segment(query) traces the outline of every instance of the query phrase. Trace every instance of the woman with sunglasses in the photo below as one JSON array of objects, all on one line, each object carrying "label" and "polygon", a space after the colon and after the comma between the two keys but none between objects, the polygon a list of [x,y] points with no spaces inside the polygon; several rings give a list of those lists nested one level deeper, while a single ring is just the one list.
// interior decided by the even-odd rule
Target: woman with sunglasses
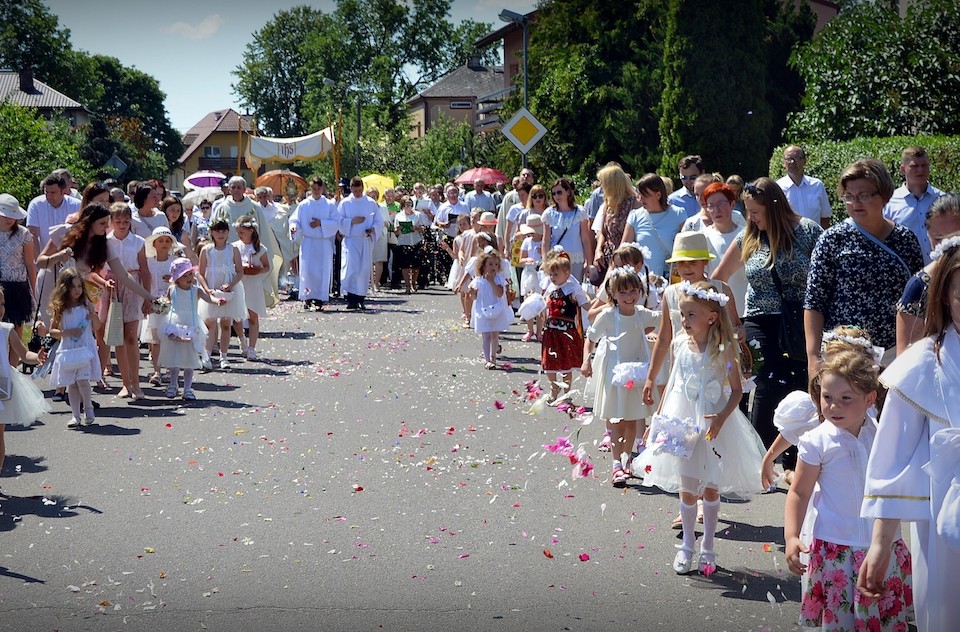
[{"label": "woman with sunglasses", "polygon": [[507,234],[511,236],[510,240],[507,244],[508,252],[505,253],[510,261],[514,271],[515,280],[515,287],[519,287],[524,266],[520,262],[522,255],[522,245],[526,234],[521,234],[519,227],[525,225],[527,217],[532,214],[538,214],[542,216],[546,211],[548,207],[547,191],[542,185],[538,184],[531,186],[524,182],[529,192],[525,195],[520,191],[523,206],[512,213],[513,221],[508,220]]},{"label": "woman with sunglasses", "polygon": [[569,256],[571,264],[571,274],[579,281],[583,280],[585,267],[588,261],[591,265],[594,259],[594,250],[593,235],[588,214],[583,207],[576,204],[574,186],[572,181],[566,178],[558,178],[550,188],[553,205],[542,214],[544,233],[541,250],[543,256],[559,244]]},{"label": "woman with sunglasses", "polygon": [[[749,415],[752,424],[768,449],[779,435],[773,420],[776,407],[792,390],[807,390],[808,382],[805,358],[787,357],[780,332],[781,321],[787,313],[786,302],[796,303],[802,300],[807,286],[811,255],[823,230],[817,223],[796,214],[777,183],[766,177],[745,185],[743,198],[748,220],[746,228],[729,245],[712,277],[727,282],[738,271],[745,270],[747,285],[743,319],[747,345],[753,350],[756,385],[753,402]],[[790,484],[796,463],[796,450],[792,448],[783,454],[784,481]],[[792,342],[802,348],[802,332],[792,334],[800,337]]]}]

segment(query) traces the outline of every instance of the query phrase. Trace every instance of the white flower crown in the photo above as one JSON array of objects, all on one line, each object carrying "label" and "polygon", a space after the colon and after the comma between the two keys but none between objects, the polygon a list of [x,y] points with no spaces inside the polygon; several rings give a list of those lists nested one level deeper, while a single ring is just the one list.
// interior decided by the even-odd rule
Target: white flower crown
[{"label": "white flower crown", "polygon": [[555,253],[559,254],[565,252],[565,250],[562,245],[557,244],[559,245],[555,245],[552,249]]},{"label": "white flower crown", "polygon": [[245,222],[239,223],[234,224],[235,228],[241,228],[239,227],[257,229],[259,225],[254,221],[249,221]]},{"label": "white flower crown", "polygon": [[954,247],[960,246],[960,234],[952,237],[945,239],[931,252],[930,257],[933,261],[937,260],[943,256],[946,252],[948,250]]},{"label": "white flower crown", "polygon": [[823,350],[828,342],[834,341],[838,341],[853,345],[858,346],[868,351],[873,355],[875,360],[879,362],[885,352],[884,348],[873,345],[868,339],[861,337],[837,334],[830,332],[825,332],[822,337],[821,350]]},{"label": "white flower crown", "polygon": [[495,251],[496,250],[492,247],[494,246],[487,245],[483,250],[483,252],[487,254],[494,253]]},{"label": "white flower crown", "polygon": [[629,265],[624,266],[611,268],[609,275],[611,277],[620,275],[637,274],[637,273],[634,267]]},{"label": "white flower crown", "polygon": [[652,252],[647,246],[639,244],[638,242],[628,242],[621,245],[632,247],[640,251],[643,257],[645,262],[652,258]]},{"label": "white flower crown", "polygon": [[717,302],[721,307],[725,307],[729,300],[728,296],[712,289],[706,290],[695,287],[688,281],[682,281],[679,286],[681,291],[688,296],[695,297],[705,300],[709,300]]}]

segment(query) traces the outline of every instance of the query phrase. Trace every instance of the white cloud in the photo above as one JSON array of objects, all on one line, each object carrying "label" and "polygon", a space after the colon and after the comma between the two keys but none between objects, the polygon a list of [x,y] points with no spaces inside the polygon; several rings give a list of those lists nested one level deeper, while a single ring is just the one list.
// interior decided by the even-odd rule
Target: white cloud
[{"label": "white cloud", "polygon": [[224,23],[223,18],[218,14],[213,14],[203,19],[200,23],[193,24],[182,21],[177,21],[166,29],[169,32],[178,34],[188,39],[195,40],[201,40],[209,37],[215,34],[220,30]]}]

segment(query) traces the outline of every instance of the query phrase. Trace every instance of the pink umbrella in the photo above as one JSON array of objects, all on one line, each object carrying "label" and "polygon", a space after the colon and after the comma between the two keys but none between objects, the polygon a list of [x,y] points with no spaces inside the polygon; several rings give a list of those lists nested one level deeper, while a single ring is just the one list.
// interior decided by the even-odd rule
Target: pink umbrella
[{"label": "pink umbrella", "polygon": [[454,182],[457,184],[472,184],[476,179],[482,179],[486,185],[501,183],[507,183],[511,179],[498,170],[486,167],[477,167],[463,172]]}]

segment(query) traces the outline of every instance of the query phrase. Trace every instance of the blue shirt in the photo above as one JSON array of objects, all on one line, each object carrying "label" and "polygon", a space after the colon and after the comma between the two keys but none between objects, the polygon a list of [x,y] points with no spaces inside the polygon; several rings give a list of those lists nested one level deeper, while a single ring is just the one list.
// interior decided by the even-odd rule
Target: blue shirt
[{"label": "blue shirt", "polygon": [[465,196],[465,204],[471,211],[475,208],[480,208],[485,211],[496,212],[496,204],[493,196],[486,192],[479,194],[474,191],[472,191]]},{"label": "blue shirt", "polygon": [[925,265],[931,263],[930,254],[932,247],[927,233],[925,224],[927,212],[935,200],[943,193],[928,183],[926,190],[919,198],[910,192],[905,185],[896,189],[882,212],[885,217],[911,230],[918,240]]},{"label": "blue shirt", "polygon": [[626,222],[634,228],[636,242],[650,249],[651,256],[645,263],[651,272],[669,278],[669,267],[664,261],[671,256],[676,235],[679,233],[686,216],[683,210],[674,206],[668,206],[666,210],[652,214],[642,208],[631,210]]},{"label": "blue shirt", "polygon": [[679,190],[675,191],[668,196],[668,203],[683,210],[686,218],[692,217],[699,213],[700,209],[700,204],[694,194],[688,191],[685,187],[681,186]]}]

